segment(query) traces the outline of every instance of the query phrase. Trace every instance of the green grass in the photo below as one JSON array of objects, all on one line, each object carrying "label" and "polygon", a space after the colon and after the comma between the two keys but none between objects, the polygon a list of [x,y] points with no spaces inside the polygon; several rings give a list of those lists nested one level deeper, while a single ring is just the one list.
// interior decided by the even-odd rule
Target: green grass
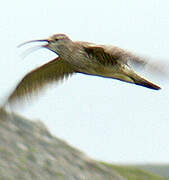
[{"label": "green grass", "polygon": [[138,167],[125,166],[121,166],[113,165],[106,163],[101,163],[107,166],[112,168],[113,170],[117,172],[122,176],[126,178],[128,180],[169,180],[168,178],[160,177],[162,176],[155,175],[146,171],[136,168]]},{"label": "green grass", "polygon": [[145,170],[159,175],[169,178],[169,164],[146,164],[144,165],[135,165],[136,168],[137,166],[137,168]]}]

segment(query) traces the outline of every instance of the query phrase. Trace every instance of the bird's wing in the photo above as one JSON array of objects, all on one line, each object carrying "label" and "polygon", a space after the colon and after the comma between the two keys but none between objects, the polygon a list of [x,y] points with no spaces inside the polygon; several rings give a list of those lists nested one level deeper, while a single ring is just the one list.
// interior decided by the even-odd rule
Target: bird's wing
[{"label": "bird's wing", "polygon": [[11,104],[19,100],[24,100],[22,99],[27,98],[41,90],[44,86],[50,83],[60,81],[58,80],[62,80],[75,72],[71,66],[71,65],[62,60],[60,57],[59,57],[35,69],[29,73],[21,80],[7,100],[7,104]]},{"label": "bird's wing", "polygon": [[143,65],[145,65],[146,61],[144,59],[137,56],[129,52],[128,51],[115,46],[97,45],[92,43],[84,42],[77,42],[82,45],[84,49],[89,55],[90,56],[95,57],[99,62],[105,64],[103,63],[108,63],[115,64],[119,62],[122,62],[126,64],[130,61],[133,61],[134,64]]},{"label": "bird's wing", "polygon": [[168,71],[169,63],[168,63],[164,61],[150,61],[149,58],[138,56],[128,51],[115,46],[101,45],[97,45],[92,43],[84,42],[78,42],[83,46],[84,50],[88,53],[88,55],[96,59],[101,63],[104,65],[105,64],[113,64],[111,65],[121,64],[121,63],[131,67],[135,69],[136,70],[144,69],[146,71],[155,75],[159,75],[163,77],[168,79],[169,75]]},{"label": "bird's wing", "polygon": [[111,71],[109,75],[106,71],[106,76],[102,74],[104,77],[110,77],[121,80],[127,82],[133,83],[153,89],[160,89],[160,87],[154,84],[137,74],[131,67],[137,68],[141,66],[141,67],[145,67],[145,65],[147,65],[152,68],[151,73],[154,69],[154,73],[159,73],[162,75],[163,72],[158,71],[158,70],[154,64],[149,64],[144,60],[143,59],[138,57],[127,51],[120,48],[114,46],[96,45],[88,43],[84,43],[83,46],[84,49],[87,53],[89,57],[93,58],[97,61],[103,65],[106,65],[108,68],[107,64],[108,65],[111,65],[113,70],[115,70],[113,74]]}]

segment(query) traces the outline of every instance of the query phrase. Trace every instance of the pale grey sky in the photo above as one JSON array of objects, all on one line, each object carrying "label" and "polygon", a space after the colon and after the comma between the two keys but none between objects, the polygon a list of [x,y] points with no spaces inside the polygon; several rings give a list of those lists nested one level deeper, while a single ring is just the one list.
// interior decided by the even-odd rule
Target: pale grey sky
[{"label": "pale grey sky", "polygon": [[[119,163],[153,163],[158,162],[165,163],[169,163],[169,84],[160,79],[147,74],[147,77],[162,86],[162,90],[156,91],[110,79],[80,75],[76,75],[58,86],[53,85],[43,93],[28,106],[23,109],[18,110],[19,113],[32,119],[39,119],[43,121],[54,135],[63,139],[72,145],[96,159]],[[44,49],[39,50],[22,59],[21,55],[26,49],[36,44],[31,44],[19,49],[15,46],[25,41],[34,39],[45,38],[56,33],[66,33],[72,40],[81,40],[104,44],[112,44],[129,50],[139,54],[143,54],[154,58],[154,61],[162,59],[169,61],[169,0],[144,0],[140,1],[132,0],[122,0],[114,1],[110,0],[98,1],[82,1],[76,0],[66,1],[67,0],[58,1],[52,0],[48,1],[40,0],[32,1],[17,0],[13,1],[7,0],[0,3],[0,33],[1,41],[0,46],[1,50],[0,61],[0,65],[1,69],[0,74],[1,91],[0,96],[1,100],[10,93],[10,91],[23,76],[26,73],[36,67],[56,57],[56,55]]]}]

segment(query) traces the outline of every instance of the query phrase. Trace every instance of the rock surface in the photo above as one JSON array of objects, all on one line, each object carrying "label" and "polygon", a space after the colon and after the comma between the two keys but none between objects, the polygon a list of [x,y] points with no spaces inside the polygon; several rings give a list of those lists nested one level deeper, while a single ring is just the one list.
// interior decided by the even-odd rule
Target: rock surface
[{"label": "rock surface", "polygon": [[81,152],[73,148],[63,141],[51,135],[44,125],[40,122],[33,122],[15,114],[10,114],[6,113],[3,109],[1,109],[0,116],[0,180],[66,180],[123,180],[127,179],[117,173],[107,166],[96,161],[91,159]]}]

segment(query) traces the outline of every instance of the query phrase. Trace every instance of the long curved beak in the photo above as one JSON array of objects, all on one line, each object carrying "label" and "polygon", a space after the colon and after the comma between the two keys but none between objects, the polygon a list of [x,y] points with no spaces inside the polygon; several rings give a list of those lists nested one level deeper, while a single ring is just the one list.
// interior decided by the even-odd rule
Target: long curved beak
[{"label": "long curved beak", "polygon": [[[45,39],[40,39],[42,40],[33,40],[27,41],[18,45],[17,47],[20,47],[26,44],[34,42],[48,42],[49,44],[49,40]],[[47,43],[46,45],[41,46],[43,47],[47,47]]]}]

